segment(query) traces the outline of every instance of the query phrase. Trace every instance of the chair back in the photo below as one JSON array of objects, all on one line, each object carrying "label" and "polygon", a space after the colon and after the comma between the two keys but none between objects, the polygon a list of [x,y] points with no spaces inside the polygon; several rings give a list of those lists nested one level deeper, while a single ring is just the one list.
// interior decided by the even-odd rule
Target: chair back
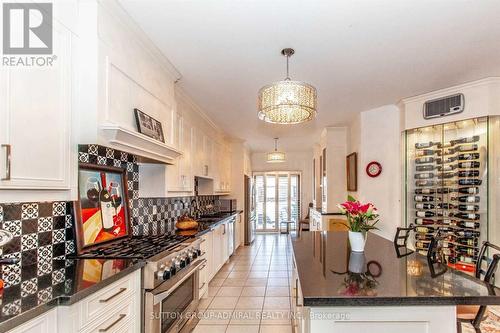
[{"label": "chair back", "polygon": [[414,251],[408,249],[407,246],[407,242],[411,232],[415,230],[415,228],[412,223],[407,227],[397,227],[397,230],[394,239],[394,244],[396,252],[398,258],[401,258],[409,255],[413,253]]},{"label": "chair back", "polygon": [[[488,284],[493,285],[495,273],[498,267],[498,264],[500,260],[500,247],[485,240],[480,250],[476,266],[475,274],[476,278],[481,279]],[[481,305],[475,317],[472,321],[472,325],[476,328],[478,328],[485,315],[487,306]],[[489,257],[487,252],[492,252],[494,251],[499,252],[492,254],[490,253],[491,257]],[[483,265],[487,266],[483,269]],[[484,278],[480,278],[483,276],[484,274]]]},{"label": "chair back", "polygon": [[310,218],[310,208],[313,208],[313,204],[312,202],[308,204],[309,209],[307,211],[307,216],[306,214],[305,220],[309,220]]},{"label": "chair back", "polygon": [[[487,241],[484,241],[479,253],[478,258],[476,265],[475,274],[476,278],[481,279],[488,283],[493,283],[494,276],[497,269],[500,258],[500,252],[500,247]],[[492,251],[491,252],[495,251],[499,253],[492,254],[490,253],[491,257],[488,256],[488,252]],[[485,268],[482,266],[486,266]]]}]

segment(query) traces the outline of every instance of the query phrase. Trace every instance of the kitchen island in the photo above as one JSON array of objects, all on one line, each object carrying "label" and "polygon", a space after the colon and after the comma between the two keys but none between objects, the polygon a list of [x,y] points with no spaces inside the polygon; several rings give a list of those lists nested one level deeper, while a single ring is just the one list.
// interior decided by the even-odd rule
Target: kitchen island
[{"label": "kitchen island", "polygon": [[414,253],[404,256],[396,252],[393,242],[371,233],[368,236],[365,253],[355,253],[350,251],[347,232],[306,232],[297,238],[292,238],[293,258],[292,302],[296,332],[323,332],[378,333],[423,333],[452,333],[456,332],[456,305],[500,305],[500,290],[484,283],[462,272],[444,267],[436,267],[432,275],[425,256]]}]

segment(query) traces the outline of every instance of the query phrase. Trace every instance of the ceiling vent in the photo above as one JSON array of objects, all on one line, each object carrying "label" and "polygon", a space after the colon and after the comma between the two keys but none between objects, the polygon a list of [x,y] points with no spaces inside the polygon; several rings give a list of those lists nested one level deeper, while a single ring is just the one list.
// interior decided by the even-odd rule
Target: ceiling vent
[{"label": "ceiling vent", "polygon": [[425,102],[423,112],[424,119],[429,119],[433,118],[446,116],[462,112],[464,109],[464,95],[462,94],[453,95]]}]

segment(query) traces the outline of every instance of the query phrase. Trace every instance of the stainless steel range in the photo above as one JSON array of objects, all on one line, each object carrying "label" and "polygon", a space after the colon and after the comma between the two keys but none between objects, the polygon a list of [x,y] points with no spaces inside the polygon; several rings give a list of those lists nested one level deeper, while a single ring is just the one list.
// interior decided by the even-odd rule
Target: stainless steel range
[{"label": "stainless steel range", "polygon": [[196,322],[197,318],[193,315],[197,311],[199,296],[199,272],[206,264],[205,254],[200,251],[201,239],[191,239],[182,243],[169,254],[163,254],[157,255],[148,260],[143,272],[144,293],[144,322],[145,332],[150,333],[178,332]]},{"label": "stainless steel range", "polygon": [[189,315],[196,312],[199,298],[199,270],[203,269],[206,264],[205,254],[200,251],[201,240],[184,236],[170,235],[166,234],[155,236],[136,236],[112,242],[77,255],[78,258],[124,258],[147,261],[143,271],[143,325],[145,333],[175,333],[189,326],[191,322],[195,323],[197,318]]}]

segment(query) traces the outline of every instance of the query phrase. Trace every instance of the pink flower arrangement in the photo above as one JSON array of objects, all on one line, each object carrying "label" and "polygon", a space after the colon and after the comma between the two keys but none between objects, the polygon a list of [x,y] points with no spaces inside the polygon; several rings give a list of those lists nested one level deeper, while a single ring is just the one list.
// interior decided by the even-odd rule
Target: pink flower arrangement
[{"label": "pink flower arrangement", "polygon": [[353,197],[349,195],[347,201],[343,203],[338,205],[338,207],[343,215],[346,215],[349,229],[353,232],[365,232],[374,229],[379,229],[375,225],[378,221],[378,212],[374,205],[371,203],[362,204],[357,200]]}]

